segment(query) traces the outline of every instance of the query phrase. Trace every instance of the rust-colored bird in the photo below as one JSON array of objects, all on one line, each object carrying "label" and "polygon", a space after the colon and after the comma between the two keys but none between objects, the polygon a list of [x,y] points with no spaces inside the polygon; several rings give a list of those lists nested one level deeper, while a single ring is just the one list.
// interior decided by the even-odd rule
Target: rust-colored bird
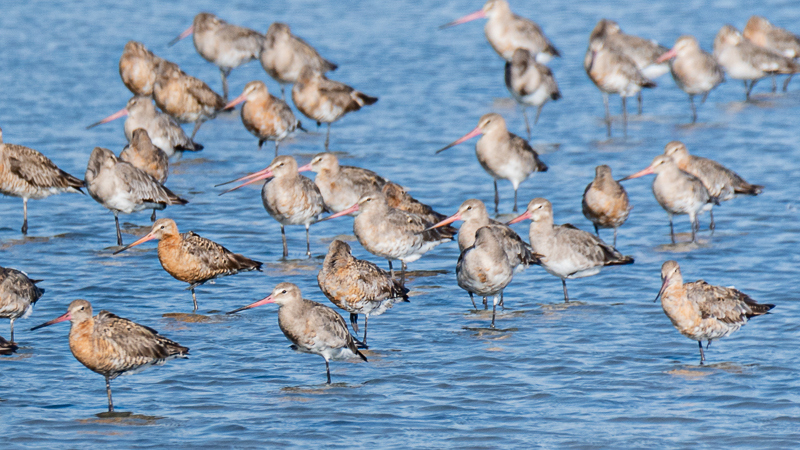
[{"label": "rust-colored bird", "polygon": [[282,100],[270,94],[265,84],[259,80],[248,82],[241,95],[226,105],[226,109],[231,108],[240,103],[245,102],[241,110],[241,118],[245,128],[259,139],[258,144],[260,150],[265,141],[271,140],[275,142],[275,156],[278,157],[278,147],[280,142],[297,129],[303,129],[300,121],[296,119],[290,107]]},{"label": "rust-colored bird", "polygon": [[264,38],[260,33],[251,29],[230,24],[211,13],[201,12],[196,15],[191,26],[170,42],[167,46],[171,46],[192,34],[196,51],[206,60],[217,66],[221,73],[223,92],[223,97],[227,103],[229,92],[227,78],[232,70],[248,62],[259,58]]},{"label": "rust-colored bird", "polygon": [[105,377],[108,401],[108,412],[114,412],[110,381],[121,375],[135,374],[152,365],[162,365],[170,359],[187,357],[189,349],[158,334],[156,330],[117,316],[103,309],[96,316],[92,317],[92,306],[88,301],[79,299],[71,302],[66,313],[55,319],[32,328],[32,330],[69,320],[71,324],[69,336],[69,346],[74,357],[87,368]]},{"label": "rust-colored bird", "polygon": [[300,290],[297,286],[291,283],[284,282],[277,285],[269,296],[261,300],[227,313],[232,314],[247,309],[270,303],[279,304],[278,319],[279,328],[292,343],[291,349],[300,352],[320,355],[325,359],[327,376],[327,385],[331,383],[329,360],[339,360],[359,358],[366,362],[367,358],[358,350],[356,341],[347,329],[347,325],[343,318],[331,308],[320,303],[304,299]]},{"label": "rust-colored bird", "polygon": [[594,180],[588,184],[583,194],[582,209],[584,216],[592,222],[596,233],[599,238],[599,228],[614,228],[613,246],[616,247],[617,235],[617,230],[627,219],[632,208],[629,202],[627,193],[620,183],[613,179],[611,168],[606,165],[596,166],[596,174]]},{"label": "rust-colored bird", "polygon": [[23,201],[23,225],[21,230],[23,234],[27,234],[28,227],[27,214],[27,204],[29,199],[42,199],[54,194],[69,192],[83,193],[84,182],[60,169],[48,158],[36,150],[20,145],[4,143],[2,133],[0,129],[0,194],[8,196],[21,197]]},{"label": "rust-colored bird", "polygon": [[337,69],[337,65],[321,57],[317,51],[302,39],[292,34],[288,24],[276,22],[271,24],[265,36],[260,56],[262,66],[268,74],[280,84],[282,97],[285,101],[285,85],[296,83],[303,69],[307,67],[318,73],[326,73]]},{"label": "rust-colored bird", "polygon": [[506,255],[506,251],[493,230],[488,227],[482,227],[477,230],[472,246],[462,251],[457,262],[456,271],[458,285],[469,293],[471,299],[474,293],[482,297],[486,305],[488,297],[493,297],[493,306],[491,328],[495,327],[496,306],[498,305],[503,289],[512,281],[514,270]]},{"label": "rust-colored bird", "polygon": [[[123,150],[120,155],[120,160],[127,162],[151,176],[162,185],[166,182],[169,167],[168,156],[160,149],[153,144],[148,135],[146,130],[142,129],[138,129],[133,132],[132,138],[129,143]],[[152,210],[151,221],[155,221],[156,217],[156,209]]]},{"label": "rust-colored bird", "polygon": [[108,209],[114,214],[117,234],[117,245],[123,246],[119,224],[118,213],[128,214],[146,209],[163,210],[169,205],[182,205],[189,202],[179,197],[145,172],[124,161],[119,160],[109,149],[96,147],[91,154],[85,175],[87,189],[91,197]]},{"label": "rust-colored bird", "polygon": [[[757,45],[777,52],[790,59],[795,60],[800,57],[800,37],[789,31],[774,25],[765,18],[760,16],[755,15],[750,17],[742,33],[743,37]],[[783,84],[783,91],[786,91],[793,74],[790,74]],[[772,92],[776,91],[775,77],[773,76],[773,83]]]},{"label": "rust-colored bird", "polygon": [[185,133],[176,120],[169,115],[157,111],[151,97],[137,95],[131,98],[123,109],[87,127],[87,129],[127,116],[124,125],[125,138],[130,142],[134,130],[141,128],[146,130],[153,144],[160,149],[170,157],[178,151],[198,151],[203,149],[202,145],[191,140]]},{"label": "rust-colored bird", "polygon": [[741,328],[750,318],[766,314],[776,305],[758,303],[746,294],[733,288],[711,285],[702,280],[684,284],[679,264],[672,260],[664,263],[661,270],[662,286],[654,302],[660,297],[663,310],[678,331],[685,336],[698,342],[701,357],[700,364],[704,363],[705,359],[702,341],[707,340],[706,350],[712,341],[729,335]]},{"label": "rust-colored bird", "polygon": [[148,96],[152,95],[157,73],[157,68],[162,59],[151,52],[142,43],[135,41],[129,41],[125,46],[119,62],[119,70],[121,78],[126,87],[135,95]]},{"label": "rust-colored bird", "polygon": [[336,213],[348,208],[354,204],[363,196],[375,191],[379,191],[389,182],[371,170],[358,167],[340,165],[338,159],[335,154],[326,152],[316,154],[309,163],[299,168],[297,172],[312,171],[316,173],[314,181],[322,196],[326,206],[331,212]]},{"label": "rust-colored bird", "polygon": [[316,124],[327,123],[327,130],[324,149],[328,151],[331,124],[350,112],[357,111],[366,105],[371,105],[378,101],[378,97],[371,97],[349,86],[337,81],[329,80],[325,75],[306,66],[301,71],[292,89],[292,98],[297,109],[307,117],[317,122]]},{"label": "rust-colored bird", "polygon": [[14,321],[19,318],[28,318],[33,311],[33,307],[40,297],[44,294],[45,290],[35,285],[42,280],[32,280],[28,278],[27,274],[16,269],[0,267],[0,318],[6,318],[10,319],[10,343],[14,344]]},{"label": "rust-colored bird", "polygon": [[195,288],[207,282],[216,278],[254,270],[261,271],[262,263],[232,252],[221,245],[200,236],[191,231],[187,233],[179,233],[176,223],[171,219],[163,218],[156,221],[147,235],[115,252],[117,254],[130,248],[154,239],[158,239],[158,258],[165,271],[178,280],[189,283],[195,312],[198,308],[195,292]]},{"label": "rust-colored bird", "polygon": [[164,60],[159,63],[157,71],[157,76],[153,92],[156,105],[165,113],[171,116],[181,123],[194,123],[194,128],[189,140],[193,140],[202,123],[215,117],[218,111],[224,108],[225,100],[211,89],[203,81],[188,75],[181,71],[177,64]]},{"label": "rust-colored bird", "polygon": [[367,349],[367,335],[368,317],[382,314],[398,302],[408,302],[408,289],[402,286],[399,281],[392,278],[390,273],[381,269],[371,262],[352,257],[350,245],[338,239],[332,242],[317,277],[318,285],[325,296],[336,306],[350,313],[350,321],[354,331],[358,333],[358,314],[365,314],[364,329],[364,336],[361,342]]},{"label": "rust-colored bird", "polygon": [[444,28],[465,23],[482,18],[489,18],[484,28],[486,37],[492,47],[504,60],[511,61],[515,49],[522,48],[528,50],[535,58],[537,62],[545,64],[555,57],[561,57],[560,53],[551,43],[537,24],[529,19],[518,16],[511,11],[509,3],[505,0],[487,0],[482,9],[440,27]]},{"label": "rust-colored bird", "polygon": [[528,140],[531,140],[531,130],[526,110],[529,105],[537,108],[534,124],[537,124],[544,104],[551,100],[555,101],[561,98],[561,94],[551,70],[546,66],[537,62],[528,50],[520,48],[514,51],[511,61],[506,62],[505,69],[505,85],[514,98],[521,106],[526,125]]},{"label": "rust-colored bird", "polygon": [[517,191],[521,183],[536,172],[544,172],[548,170],[547,165],[540,161],[538,154],[524,139],[508,131],[504,118],[497,113],[488,113],[481,117],[476,128],[457,140],[436,152],[439,153],[481,134],[483,135],[476,143],[475,150],[478,161],[485,171],[494,179],[495,202],[495,213],[498,214],[499,198],[497,179],[506,179],[510,181],[514,189],[514,206],[513,211],[517,212]]}]

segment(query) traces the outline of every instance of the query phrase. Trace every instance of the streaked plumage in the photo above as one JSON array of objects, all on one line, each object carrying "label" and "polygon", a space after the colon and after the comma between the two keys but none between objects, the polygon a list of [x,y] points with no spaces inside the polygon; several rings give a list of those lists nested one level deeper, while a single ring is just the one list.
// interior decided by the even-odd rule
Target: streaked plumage
[{"label": "streaked plumage", "polygon": [[244,101],[241,111],[241,117],[244,127],[259,139],[259,150],[265,141],[270,140],[275,141],[275,156],[278,156],[278,147],[279,143],[298,128],[302,128],[300,121],[296,119],[290,107],[282,100],[270,94],[265,84],[261,80],[249,82],[245,87],[242,94],[228,104],[226,108],[232,107]]},{"label": "streaked plumage", "polygon": [[656,300],[660,296],[663,310],[678,331],[690,339],[698,341],[702,365],[705,360],[702,341],[706,340],[710,346],[711,341],[730,335],[744,325],[750,318],[766,314],[776,305],[769,304],[759,304],[747,295],[731,287],[713,286],[701,280],[684,284],[679,264],[675,261],[666,261],[661,268],[662,285]]},{"label": "streaked plumage", "polygon": [[158,334],[156,330],[117,316],[103,309],[92,318],[92,305],[87,300],[74,300],[64,315],[35,327],[31,330],[69,320],[71,324],[69,335],[69,346],[74,357],[87,368],[105,377],[109,412],[114,411],[110,386],[110,381],[121,375],[135,374],[152,365],[162,365],[168,360],[179,357],[184,358],[188,355],[189,349]]},{"label": "streaked plumage", "polygon": [[322,196],[327,209],[334,213],[344,210],[356,203],[363,196],[376,191],[379,191],[389,182],[374,172],[365,168],[340,165],[338,159],[334,153],[324,152],[314,156],[310,163],[299,168],[300,172],[309,170],[316,173],[314,181]]},{"label": "streaked plumage", "polygon": [[146,130],[142,129],[138,129],[133,132],[132,137],[129,143],[123,150],[120,155],[120,160],[127,162],[138,168],[151,176],[161,184],[165,184],[169,171],[169,164],[167,154],[152,143]]},{"label": "streaked plumage", "polygon": [[214,118],[219,110],[225,107],[225,100],[212,90],[202,81],[186,74],[174,63],[164,60],[159,63],[157,76],[153,92],[156,105],[165,113],[171,116],[181,123],[194,123],[194,128],[190,137],[191,141],[204,121]]},{"label": "streaked plumage", "polygon": [[19,318],[28,318],[33,311],[33,307],[40,297],[44,294],[45,290],[35,285],[42,280],[31,280],[24,272],[11,268],[6,268],[0,267],[0,318],[5,318],[10,319],[10,342],[14,344],[14,321]]},{"label": "streaked plumage", "polygon": [[614,228],[614,242],[612,246],[616,247],[617,230],[627,219],[632,207],[629,202],[628,196],[624,188],[613,178],[611,168],[606,165],[596,166],[596,174],[594,180],[588,184],[584,192],[582,202],[582,209],[584,216],[592,222],[599,238],[599,228]]},{"label": "streaked plumage", "polygon": [[142,43],[135,41],[129,41],[125,46],[119,62],[119,72],[124,85],[135,95],[148,96],[152,95],[157,73],[157,68],[162,59],[151,52]]},{"label": "streaked plumage", "polygon": [[324,73],[335,70],[337,65],[322,58],[316,50],[302,39],[292,34],[288,24],[276,22],[271,24],[265,36],[260,56],[261,65],[267,73],[281,85],[282,95],[285,101],[285,85],[296,83],[303,69],[309,67],[313,72]]},{"label": "streaked plumage", "polygon": [[414,198],[401,186],[388,180],[382,187],[381,192],[384,196],[390,208],[398,209],[415,215],[421,218],[424,222],[431,223],[435,223],[445,218],[446,216],[437,212],[430,206],[420,202]]},{"label": "streaked plumage", "polygon": [[521,105],[526,124],[528,139],[531,140],[531,131],[526,111],[526,106],[533,106],[537,107],[534,124],[537,124],[543,105],[550,100],[556,101],[562,97],[551,70],[545,65],[537,63],[529,51],[525,49],[519,48],[514,51],[511,61],[506,62],[505,69],[505,83],[507,88],[517,102]]}]

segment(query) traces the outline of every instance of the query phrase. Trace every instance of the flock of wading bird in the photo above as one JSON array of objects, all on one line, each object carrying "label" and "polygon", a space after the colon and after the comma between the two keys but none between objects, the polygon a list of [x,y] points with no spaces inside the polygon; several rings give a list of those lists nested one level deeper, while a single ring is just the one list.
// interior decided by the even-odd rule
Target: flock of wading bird
[{"label": "flock of wading bird", "polygon": [[[565,302],[569,302],[566,279],[593,276],[606,266],[632,264],[634,259],[616,250],[617,231],[632,210],[626,192],[605,164],[597,167],[595,179],[585,188],[582,205],[584,215],[594,224],[596,236],[568,224],[555,226],[551,203],[540,197],[530,201],[525,212],[506,224],[492,219],[481,200],[468,199],[449,218],[412,198],[402,187],[367,169],[340,165],[334,153],[322,152],[300,168],[292,156],[277,156],[279,143],[301,126],[285,101],[271,95],[263,81],[251,81],[237,99],[227,101],[230,70],[258,58],[268,74],[284,87],[291,83],[293,103],[302,114],[329,127],[324,146],[327,151],[331,123],[378,100],[324,75],[338,68],[281,23],[272,23],[266,34],[229,24],[211,14],[202,12],[173,43],[192,35],[198,54],[221,69],[223,96],[137,42],[128,42],[118,64],[122,81],[134,94],[125,108],[97,124],[127,116],[124,127],[129,143],[118,158],[111,150],[96,147],[90,155],[84,181],[65,173],[37,150],[0,141],[0,192],[23,198],[25,215],[22,232],[27,233],[27,201],[63,192],[84,192],[115,214],[118,247],[122,245],[118,214],[153,209],[152,230],[114,254],[157,238],[160,265],[174,278],[188,283],[197,312],[196,286],[218,277],[262,269],[262,263],[233,252],[192,232],[180,233],[173,219],[155,219],[156,210],[188,203],[163,185],[167,178],[169,157],[177,152],[201,150],[194,138],[201,123],[242,102],[241,121],[260,143],[275,141],[276,157],[267,168],[233,181],[243,183],[222,194],[268,178],[261,191],[264,208],[281,226],[284,258],[288,255],[284,226],[305,225],[307,255],[311,255],[309,228],[314,222],[351,215],[356,238],[367,251],[389,262],[389,271],[352,256],[349,244],[337,239],[330,246],[317,278],[321,291],[334,305],[349,313],[353,330],[358,333],[358,314],[365,315],[363,339],[352,336],[344,319],[330,307],[303,298],[298,286],[280,282],[267,297],[230,313],[269,303],[279,304],[278,325],[297,351],[322,355],[330,384],[329,359],[366,358],[359,349],[367,347],[367,320],[409,297],[405,284],[406,265],[457,235],[451,223],[462,221],[457,238],[461,253],[456,266],[457,283],[472,297],[492,298],[492,328],[504,289],[520,269],[537,264],[562,281]],[[713,56],[703,51],[692,36],[680,36],[672,50],[622,32],[617,24],[603,18],[592,31],[585,59],[586,72],[603,94],[609,135],[608,93],[619,94],[623,100],[638,93],[641,109],[641,88],[654,87],[653,79],[670,70],[678,86],[690,95],[693,122],[696,118],[694,95],[706,95],[727,76],[744,80],[747,97],[759,78],[799,71],[800,39],[759,17],[752,17],[742,34],[726,24],[715,38]],[[90,302],[75,299],[65,314],[32,329],[70,320],[69,349],[84,366],[106,377],[109,411],[113,411],[109,380],[188,353],[188,348],[159,335],[156,331],[105,311],[93,316]],[[654,173],[653,192],[659,204],[667,211],[674,244],[673,215],[689,215],[694,243],[699,226],[698,215],[739,194],[758,195],[763,187],[751,184],[717,162],[691,155],[684,144],[671,141],[647,168],[622,180]],[[524,107],[537,106],[537,119],[545,102],[561,97],[551,71],[543,64],[560,54],[535,23],[512,13],[506,0],[489,0],[482,9],[442,27],[486,17],[485,33],[490,44],[506,62],[505,79],[511,94]],[[701,280],[684,284],[678,262],[668,261],[662,265],[660,297],[664,311],[681,334],[700,343],[701,364],[705,360],[702,341],[710,342],[735,332],[751,317],[767,313],[774,305],[759,304],[737,289],[710,285]],[[482,116],[476,128],[439,152],[481,135],[475,146],[478,161],[494,180],[496,214],[499,206],[497,179],[510,180],[516,193],[521,182],[547,168],[527,141],[509,132],[502,116],[492,113]],[[18,269],[0,268],[0,316],[11,320],[11,341],[0,338],[0,350],[14,351],[14,320],[27,317],[45,291]],[[531,219],[528,243],[508,225]],[[599,238],[601,227],[615,230],[612,246]],[[179,124],[194,123],[194,132],[188,137]],[[398,280],[391,265],[394,259],[402,263]],[[317,173],[313,181],[299,174],[305,170]]]}]

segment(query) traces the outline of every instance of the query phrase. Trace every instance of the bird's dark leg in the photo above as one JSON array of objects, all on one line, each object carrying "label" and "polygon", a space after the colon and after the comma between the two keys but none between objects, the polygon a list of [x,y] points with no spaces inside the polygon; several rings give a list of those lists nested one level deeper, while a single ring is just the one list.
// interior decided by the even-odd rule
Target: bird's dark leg
[{"label": "bird's dark leg", "polygon": [[108,412],[114,412],[111,389],[110,386],[110,380],[108,375],[105,376],[105,377],[108,401]]},{"label": "bird's dark leg", "polygon": [[191,290],[193,302],[193,313],[196,313],[198,309],[198,306],[196,298],[195,290],[193,287]]},{"label": "bird's dark leg", "polygon": [[669,219],[670,227],[670,232],[671,240],[672,244],[675,244],[675,239],[673,221],[671,215]]},{"label": "bird's dark leg", "polygon": [[491,328],[495,328],[495,327],[496,307],[498,302],[497,301],[497,296],[496,294],[493,298],[493,310],[492,317]]},{"label": "bird's dark leg", "polygon": [[[543,105],[539,105],[541,106],[538,106],[537,111],[535,118],[534,125],[538,124],[539,117],[543,107]],[[532,139],[531,138],[530,133],[530,129],[528,132],[528,140]]]},{"label": "bird's dark leg", "polygon": [[604,92],[603,93],[603,98],[605,110],[605,121],[607,128],[607,135],[610,139],[611,135],[611,118],[609,106],[609,101],[608,94]]},{"label": "bird's dark leg", "polygon": [[275,140],[275,157],[279,156],[278,155],[279,141],[277,140]]},{"label": "bird's dark leg", "polygon": [[283,256],[284,258],[288,257],[288,249],[286,237],[285,233],[285,229],[283,225],[281,225],[281,229],[283,248]]},{"label": "bird's dark leg", "polygon": [[566,284],[566,280],[563,278],[561,279],[562,283],[563,290],[565,303],[568,303],[569,301],[568,293]]},{"label": "bird's dark leg", "polygon": [[638,110],[638,115],[640,115],[641,116],[643,112],[643,96],[642,91],[639,91],[638,96],[637,94]]},{"label": "bird's dark leg", "polygon": [[401,286],[405,286],[405,274],[407,267],[406,263],[405,262],[401,260]]},{"label": "bird's dark leg", "polygon": [[784,81],[783,88],[783,92],[786,92],[789,84],[793,76],[793,74],[790,74],[786,80]]},{"label": "bird's dark leg", "polygon": [[483,297],[483,301],[484,309],[487,310],[488,308],[488,304],[487,297]]},{"label": "bird's dark leg", "polygon": [[[525,120],[527,133],[528,140],[530,141],[531,137],[531,129],[529,124],[529,120],[527,114],[527,108],[523,106],[522,108],[523,116]],[[536,119],[538,122],[538,113]]]},{"label": "bird's dark leg", "polygon": [[357,334],[359,330],[359,329],[357,321],[358,319],[358,314],[352,313],[350,313],[350,321],[353,329]]},{"label": "bird's dark leg", "polygon": [[695,124],[697,120],[697,116],[696,109],[694,101],[694,96],[695,95],[691,94],[689,96],[691,108],[692,110],[692,124]]},{"label": "bird's dark leg", "polygon": [[392,264],[392,260],[388,260],[389,267],[390,271],[390,278],[394,279],[394,273]]},{"label": "bird's dark leg", "polygon": [[614,232],[613,247],[616,248],[617,237],[617,233],[618,229],[616,228],[614,228]]},{"label": "bird's dark leg", "polygon": [[223,94],[223,99],[226,104],[228,103],[228,96],[229,92],[228,88],[227,77],[230,73],[232,69],[226,69],[220,68],[222,82]]},{"label": "bird's dark leg", "polygon": [[367,343],[367,335],[368,319],[368,315],[365,315],[364,333],[363,344],[365,348],[368,348]]},{"label": "bird's dark leg", "polygon": [[707,342],[706,349],[708,349],[710,347],[711,341],[712,340],[708,340]]},{"label": "bird's dark leg", "polygon": [[151,222],[155,222],[156,220],[156,209],[153,209],[153,211],[151,215]]},{"label": "bird's dark leg", "polygon": [[495,210],[495,215],[499,214],[499,193],[498,188],[497,181],[495,178],[494,183],[494,190],[495,194],[494,198]]},{"label": "bird's dark leg", "polygon": [[28,228],[27,213],[27,204],[28,200],[27,198],[23,198],[23,206],[24,216],[23,225],[21,231],[23,235],[27,235]]},{"label": "bird's dark leg", "polygon": [[307,255],[310,259],[311,254],[310,249],[310,245],[309,224],[306,224],[305,226],[306,230],[307,244]]},{"label": "bird's dark leg", "polygon": [[699,229],[699,220],[696,216],[691,224],[692,226],[692,243],[696,242],[696,234]]},{"label": "bird's dark leg", "polygon": [[190,138],[193,142],[195,136],[199,129],[206,119],[200,119],[195,122],[195,124]]},{"label": "bird's dark leg", "polygon": [[469,292],[469,295],[473,305],[474,309],[477,310],[477,307],[474,301],[473,293],[471,292]]},{"label": "bird's dark leg", "polygon": [[327,129],[325,143],[325,150],[328,151],[329,147],[329,143],[330,133],[331,123],[328,123],[327,125]]},{"label": "bird's dark leg", "polygon": [[777,83],[775,74],[772,74],[771,76],[772,84],[772,88],[771,92],[775,93],[777,90]]},{"label": "bird's dark leg", "polygon": [[13,345],[14,341],[14,318],[13,318],[11,319],[10,320],[10,341]]},{"label": "bird's dark leg", "polygon": [[623,96],[621,97],[622,101],[623,123],[623,134],[624,138],[627,138],[627,114],[626,97]]},{"label": "bird's dark leg", "polygon": [[327,359],[325,359],[326,368],[327,378],[327,384],[330,385],[331,383],[331,379],[330,372],[329,363]]},{"label": "bird's dark leg", "polygon": [[599,233],[599,229],[596,223],[594,225],[593,223],[595,231],[597,236],[600,237]]},{"label": "bird's dark leg", "polygon": [[118,216],[118,212],[114,212],[115,221],[116,227],[117,243],[118,247],[123,245],[120,228]]},{"label": "bird's dark leg", "polygon": [[704,365],[703,364],[705,360],[703,347],[701,341],[698,341],[701,358],[700,365]]},{"label": "bird's dark leg", "polygon": [[711,210],[710,211],[710,223],[709,228],[710,226],[711,235],[713,236],[715,228],[715,225],[713,213],[713,209]]},{"label": "bird's dark leg", "polygon": [[503,311],[504,309],[504,295],[502,290],[500,293],[500,300],[499,304],[501,307]]},{"label": "bird's dark leg", "polygon": [[514,213],[518,212],[517,202],[517,198],[518,194],[517,188],[515,188],[514,191],[514,204],[513,211]]},{"label": "bird's dark leg", "polygon": [[284,84],[280,84],[282,99],[285,103],[286,100],[285,93],[285,86]]}]

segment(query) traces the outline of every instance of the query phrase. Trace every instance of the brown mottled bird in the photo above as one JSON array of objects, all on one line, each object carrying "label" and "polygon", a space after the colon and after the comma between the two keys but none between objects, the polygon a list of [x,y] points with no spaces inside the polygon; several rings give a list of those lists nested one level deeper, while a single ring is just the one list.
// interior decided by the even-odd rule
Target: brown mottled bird
[{"label": "brown mottled bird", "polygon": [[192,232],[184,233],[179,233],[176,223],[171,219],[161,218],[154,223],[150,232],[145,236],[114,253],[114,255],[142,243],[155,239],[159,239],[158,250],[158,257],[163,268],[177,280],[187,282],[192,293],[194,312],[198,309],[195,292],[195,288],[215,278],[255,270],[261,271],[262,263],[231,252],[223,246]]},{"label": "brown mottled bird", "polygon": [[[800,57],[800,37],[785,29],[776,26],[771,23],[765,18],[760,16],[755,15],[750,17],[742,33],[743,37],[757,45],[777,52],[788,58],[795,60]],[[783,90],[785,92],[791,79],[794,74],[790,74],[784,83]],[[776,91],[775,79],[773,75],[773,83],[772,92]]]},{"label": "brown mottled bird", "polygon": [[311,171],[316,173],[314,181],[322,196],[326,206],[330,211],[335,213],[348,208],[358,201],[362,196],[381,189],[388,181],[374,172],[365,168],[342,165],[334,153],[324,152],[314,156],[310,163],[298,168],[298,172]]},{"label": "brown mottled bird", "polygon": [[19,318],[28,318],[33,311],[33,307],[40,297],[44,294],[45,290],[35,285],[42,280],[31,280],[24,272],[11,268],[6,268],[0,267],[0,318],[6,318],[10,319],[10,342],[14,344],[14,321]]},{"label": "brown mottled bird", "polygon": [[705,102],[709,92],[724,81],[724,71],[713,56],[701,49],[695,37],[686,35],[678,38],[672,49],[662,55],[657,61],[671,60],[670,68],[673,79],[680,88],[689,95],[692,112],[692,123],[696,123],[697,115],[694,99],[695,95],[702,94],[701,103]]},{"label": "brown mottled bird", "polygon": [[[165,183],[168,176],[169,163],[167,154],[154,145],[150,139],[146,130],[140,128],[135,130],[128,145],[124,148],[120,155],[121,160],[129,163],[148,174],[161,184]],[[151,216],[151,221],[155,221],[156,215],[155,207]]]},{"label": "brown mottled bird", "polygon": [[194,128],[189,140],[193,140],[202,123],[215,117],[218,111],[224,108],[225,104],[224,99],[212,90],[204,82],[185,73],[174,63],[164,60],[159,63],[157,71],[157,76],[153,91],[156,104],[163,112],[171,116],[181,123],[194,123]]},{"label": "brown mottled bird", "polygon": [[583,194],[582,209],[584,216],[592,222],[599,238],[599,228],[614,228],[613,246],[616,247],[617,235],[617,230],[627,219],[632,208],[629,202],[627,193],[620,183],[613,179],[611,168],[606,165],[596,166],[596,174],[594,180],[588,184]]},{"label": "brown mottled bird", "polygon": [[162,59],[151,52],[142,43],[135,41],[129,41],[125,46],[119,62],[119,71],[122,81],[129,90],[136,95],[147,96],[152,96],[157,73],[157,68]]},{"label": "brown mottled bird", "polygon": [[110,382],[118,376],[137,373],[152,365],[162,365],[168,360],[180,357],[185,359],[190,349],[158,334],[156,330],[136,323],[103,310],[93,317],[91,304],[85,300],[74,300],[70,304],[66,313],[55,319],[32,328],[32,330],[69,320],[71,324],[69,339],[70,349],[75,358],[87,368],[105,377],[109,412],[114,412]]},{"label": "brown mottled bird", "polygon": [[561,98],[561,94],[551,70],[543,64],[538,63],[528,50],[520,48],[514,51],[511,61],[506,62],[505,69],[505,83],[507,88],[517,102],[521,105],[523,114],[525,120],[528,140],[531,140],[531,130],[526,110],[529,105],[537,107],[534,124],[537,124],[544,104],[551,100],[555,101]]},{"label": "brown mottled bird", "polygon": [[424,221],[432,224],[445,218],[446,216],[433,210],[429,205],[422,203],[415,199],[401,186],[388,180],[381,190],[381,192],[385,197],[389,207],[407,212],[419,217]]},{"label": "brown mottled bird", "polygon": [[332,242],[317,277],[318,284],[323,293],[333,304],[350,313],[350,321],[354,331],[358,333],[358,314],[365,314],[363,344],[367,349],[367,325],[370,315],[376,316],[382,314],[396,303],[401,301],[408,302],[408,289],[402,286],[399,281],[392,278],[390,273],[381,269],[376,265],[368,261],[358,259],[352,256],[350,245],[338,239]]},{"label": "brown mottled bird", "polygon": [[325,359],[327,376],[327,385],[331,383],[329,360],[339,360],[357,358],[367,361],[366,357],[359,351],[355,340],[348,330],[347,325],[343,318],[331,308],[320,303],[304,299],[300,290],[297,286],[291,283],[284,282],[277,285],[269,296],[259,301],[229,312],[228,314],[270,303],[275,303],[279,305],[278,319],[280,329],[293,344],[291,348],[295,351],[320,355]]},{"label": "brown mottled bird", "polygon": [[493,306],[491,328],[495,327],[496,308],[503,290],[512,280],[514,271],[507,257],[502,244],[497,238],[495,232],[488,227],[480,227],[476,233],[473,245],[461,252],[457,262],[456,271],[458,285],[470,294],[471,300],[474,293],[484,298],[485,305],[487,297],[493,297]]},{"label": "brown mottled bird", "polygon": [[23,198],[24,222],[21,230],[23,234],[27,234],[28,227],[27,216],[27,204],[29,199],[42,199],[54,194],[69,192],[83,193],[84,182],[60,169],[48,158],[36,150],[24,146],[13,144],[8,144],[3,142],[2,130],[0,130],[0,194]]},{"label": "brown mottled bird", "polygon": [[702,280],[684,284],[679,264],[672,260],[664,263],[661,270],[662,286],[655,300],[661,297],[662,308],[677,330],[685,336],[698,342],[701,358],[701,366],[705,360],[702,341],[707,340],[707,349],[712,340],[728,336],[744,325],[750,318],[768,313],[775,305],[758,303],[747,295],[733,288],[711,285]]},{"label": "brown mottled bird", "polygon": [[244,127],[259,139],[258,144],[260,150],[264,142],[271,140],[275,142],[275,156],[278,156],[278,144],[297,129],[303,129],[300,121],[296,119],[290,107],[282,100],[270,94],[265,84],[259,80],[248,82],[241,95],[226,105],[226,109],[231,108],[244,101],[241,112],[241,117]]},{"label": "brown mottled bird", "polygon": [[292,89],[292,99],[298,110],[306,116],[320,124],[327,123],[327,130],[324,150],[328,151],[331,123],[339,120],[347,113],[360,110],[364,105],[371,105],[378,101],[378,98],[367,95],[345,84],[326,78],[324,74],[315,71],[309,67],[304,67],[294,85]]}]

